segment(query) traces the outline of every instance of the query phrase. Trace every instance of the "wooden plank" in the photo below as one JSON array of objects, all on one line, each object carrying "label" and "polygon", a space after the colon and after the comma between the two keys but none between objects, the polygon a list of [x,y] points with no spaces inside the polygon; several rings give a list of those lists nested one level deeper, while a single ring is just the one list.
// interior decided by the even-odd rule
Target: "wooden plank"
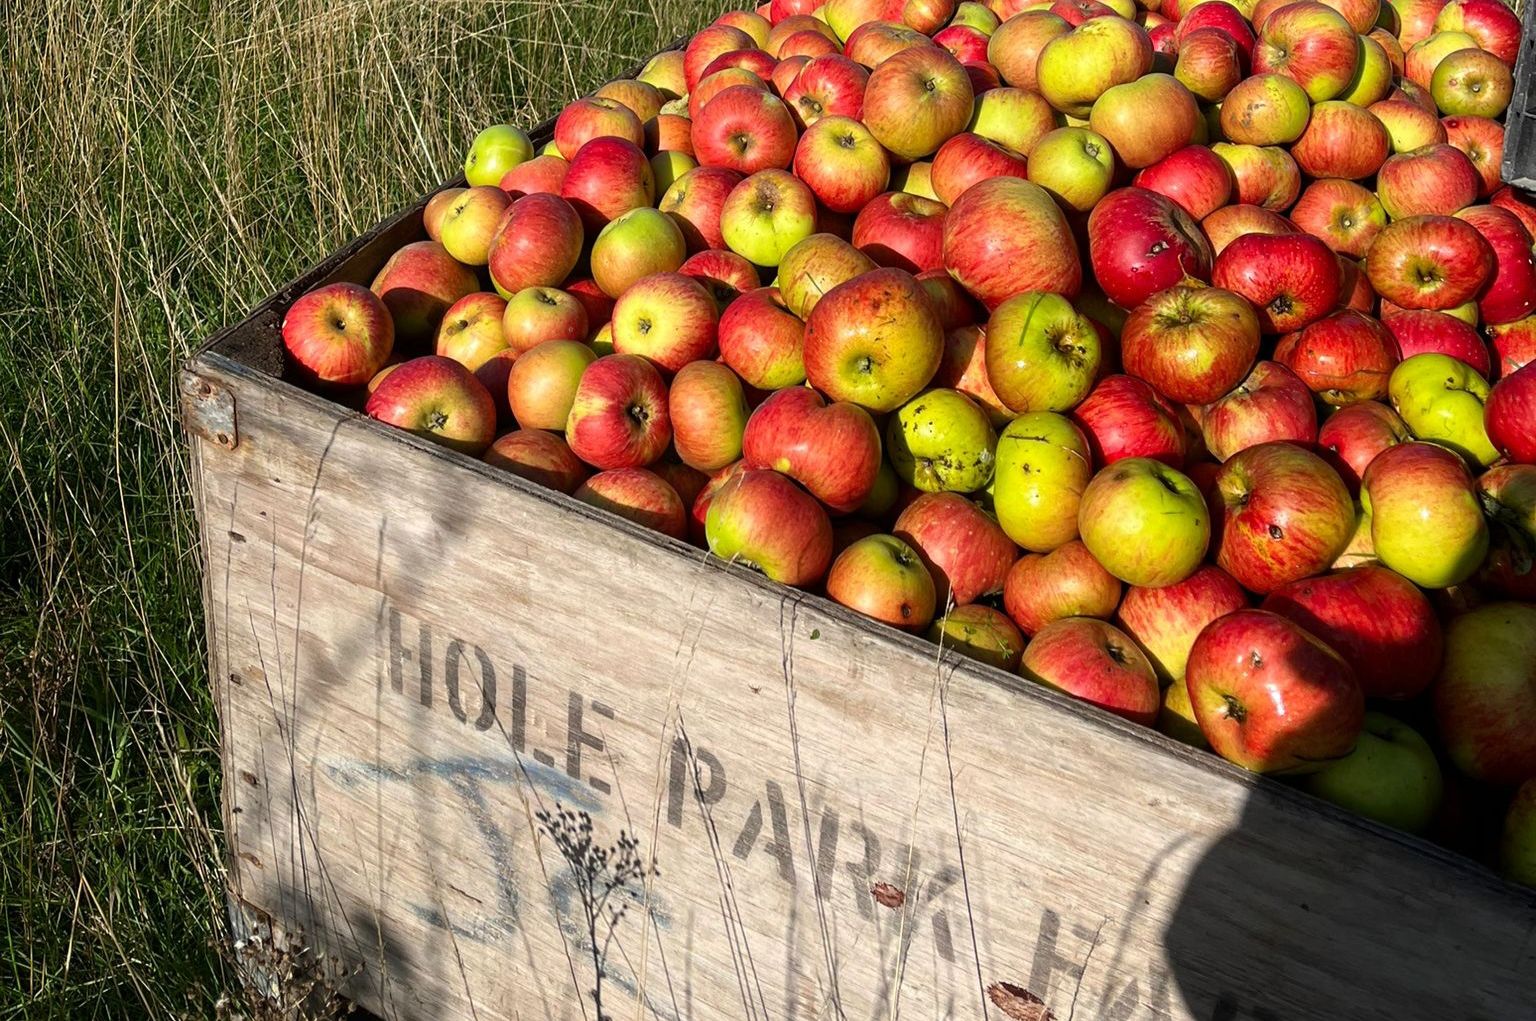
[{"label": "wooden plank", "polygon": [[1503,181],[1528,193],[1536,190],[1536,4],[1526,2],[1522,25],[1522,41],[1514,73],[1515,84],[1510,104],[1506,114],[1506,131],[1501,173]]},{"label": "wooden plank", "polygon": [[1427,844],[1368,824],[1000,671],[965,661],[584,506],[355,415],[210,352],[193,368],[234,393],[241,440],[233,450],[196,440],[212,668],[223,723],[228,832],[240,897],[364,968],[349,991],[383,1018],[590,1018],[593,971],[568,868],[534,814],[559,802],[591,814],[600,841],[630,830],[661,872],[635,891],[606,958],[605,1009],[616,1018],[1003,1018],[985,991],[1001,981],[1033,990],[1062,1020],[1521,1018],[1536,1004],[1536,897]]}]

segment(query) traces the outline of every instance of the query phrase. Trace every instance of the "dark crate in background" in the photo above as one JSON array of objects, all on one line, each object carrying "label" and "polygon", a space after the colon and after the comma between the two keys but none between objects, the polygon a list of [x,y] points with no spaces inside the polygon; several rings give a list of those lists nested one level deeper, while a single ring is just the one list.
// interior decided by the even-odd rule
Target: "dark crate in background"
[{"label": "dark crate in background", "polygon": [[1516,65],[1514,95],[1508,110],[1502,176],[1507,183],[1528,192],[1536,192],[1536,0],[1525,0],[1521,51]]}]

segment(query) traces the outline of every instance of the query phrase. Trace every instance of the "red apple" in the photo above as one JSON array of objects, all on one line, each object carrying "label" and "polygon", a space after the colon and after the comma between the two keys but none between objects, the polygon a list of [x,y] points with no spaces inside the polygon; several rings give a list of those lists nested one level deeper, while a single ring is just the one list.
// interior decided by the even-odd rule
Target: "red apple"
[{"label": "red apple", "polygon": [[1150,296],[1128,315],[1121,332],[1121,358],[1127,372],[1149,382],[1158,392],[1179,403],[1202,404],[1217,400],[1238,384],[1252,368],[1261,343],[1257,317],[1247,300],[1232,292],[1213,287],[1178,285]]},{"label": "red apple", "polygon": [[933,42],[950,53],[963,64],[987,63],[987,51],[990,40],[988,35],[970,26],[952,25],[932,35]]},{"label": "red apple", "polygon": [[1198,416],[1205,445],[1212,455],[1223,461],[1244,449],[1268,442],[1285,441],[1308,445],[1315,441],[1317,433],[1316,411],[1310,390],[1294,373],[1274,361],[1260,361],[1235,389],[1215,402],[1202,408]]},{"label": "red apple", "polygon": [[827,404],[820,394],[806,387],[790,387],[770,395],[748,418],[742,444],[743,456],[748,468],[772,468],[797,481],[835,512],[847,512],[856,509],[872,491],[880,465],[882,449],[879,430],[867,412],[856,405],[844,402]]},{"label": "red apple", "polygon": [[813,586],[825,576],[832,556],[832,528],[824,508],[811,496],[785,476],[771,470],[743,470],[728,477],[714,492],[702,491],[699,500],[709,495],[704,528],[709,549],[717,556],[755,568],[774,581],[797,587]]},{"label": "red apple", "polygon": [[977,305],[956,281],[941,268],[920,273],[916,277],[937,313],[946,332],[975,324],[978,317]]},{"label": "red apple", "polygon": [[1190,652],[1185,676],[1191,703],[1201,731],[1219,755],[1255,773],[1311,773],[1351,752],[1363,726],[1364,700],[1358,680],[1344,659],[1318,639],[1278,613],[1244,608],[1217,619],[1201,632]]},{"label": "red apple", "polygon": [[1070,617],[1048,624],[1025,648],[1019,670],[1024,676],[1088,702],[1137,723],[1150,726],[1156,718],[1161,701],[1157,679],[1146,657],[1125,634],[1106,622],[1084,617]]},{"label": "red apple", "polygon": [[[585,308],[576,298],[558,289],[543,287],[530,287],[517,292],[510,300],[502,303],[501,336],[503,344],[519,354],[550,340],[584,340],[589,332]],[[477,365],[468,365],[473,370]]]},{"label": "red apple", "polygon": [[1003,403],[994,390],[987,375],[985,356],[986,344],[985,332],[980,326],[968,325],[950,330],[946,335],[944,358],[932,382],[934,386],[954,389],[968,396],[985,410],[994,428],[1000,428],[1013,418],[1014,413]]},{"label": "red apple", "polygon": [[716,23],[696,33],[684,48],[683,71],[686,85],[689,90],[693,89],[703,77],[704,70],[717,57],[724,53],[756,46],[756,41],[740,28]]},{"label": "red apple", "polygon": [[751,71],[765,82],[770,78],[778,62],[776,58],[763,50],[754,48],[727,51],[716,58],[701,73],[701,83],[711,75],[726,68],[739,68]]},{"label": "red apple", "polygon": [[778,286],[785,306],[801,319],[806,319],[824,295],[837,286],[876,268],[872,260],[846,241],[831,234],[812,234],[796,244],[784,255],[778,270]]},{"label": "red apple", "polygon": [[506,388],[510,411],[522,428],[565,431],[581,376],[597,356],[588,345],[572,340],[553,340],[539,345],[518,356],[509,373]]},{"label": "red apple", "polygon": [[1290,218],[1301,230],[1322,240],[1337,253],[1359,259],[1365,256],[1371,244],[1387,223],[1387,216],[1374,193],[1353,181],[1327,179],[1316,181],[1306,187],[1290,213]]},{"label": "red apple", "polygon": [[1306,2],[1285,4],[1259,24],[1257,41],[1252,54],[1252,67],[1255,74],[1280,73],[1296,81],[1314,102],[1329,100],[1343,92],[1353,79],[1359,58],[1360,47],[1356,30],[1336,11],[1320,3]]},{"label": "red apple", "polygon": [[[453,259],[439,242],[421,241],[405,245],[394,253],[376,275],[369,289],[383,301],[390,314],[396,347],[403,352],[422,350],[432,343],[446,311],[460,299],[481,289],[474,271]],[[579,256],[580,237],[578,224],[577,243]]]},{"label": "red apple", "polygon": [[[806,323],[803,352],[808,382],[835,400],[850,401],[877,413],[894,410],[922,390],[937,370],[943,351],[943,328],[932,305],[915,279],[902,270],[886,268],[868,272],[833,288],[817,302]],[[879,317],[869,315],[871,307],[880,309]]]},{"label": "red apple", "polygon": [[757,270],[749,261],[733,252],[720,249],[706,249],[688,257],[678,269],[679,273],[697,280],[710,294],[719,309],[723,310],[740,295],[758,287],[760,282]]},{"label": "red apple", "polygon": [[1513,67],[1520,47],[1522,34],[1520,18],[1507,6],[1495,0],[1454,0],[1440,8],[1432,27],[1437,32],[1464,32],[1472,37],[1479,47],[1492,53],[1507,65]]},{"label": "red apple", "polygon": [[546,194],[559,195],[570,164],[560,156],[545,154],[520,164],[507,171],[501,179],[498,186],[514,200],[528,194]]},{"label": "red apple", "polygon": [[1376,187],[1383,207],[1392,219],[1399,220],[1414,216],[1453,213],[1475,202],[1483,185],[1481,176],[1465,154],[1449,144],[1441,143],[1392,156],[1381,165]]},{"label": "red apple", "polygon": [[[1147,167],[1175,153],[1193,140],[1200,117],[1198,102],[1189,89],[1173,75],[1154,73],[1107,89],[1093,104],[1089,119],[1090,127],[1107,140],[1122,163],[1133,169]],[[1149,110],[1156,110],[1156,117],[1147,117]]]},{"label": "red apple", "polygon": [[863,109],[864,91],[869,75],[867,69],[839,53],[815,57],[803,67],[793,83],[784,93],[784,99],[799,124],[805,128],[826,116],[860,117]]},{"label": "red apple", "polygon": [[1217,210],[1206,216],[1201,224],[1211,243],[1214,254],[1219,256],[1231,242],[1245,234],[1292,234],[1298,232],[1295,224],[1281,215],[1257,205],[1232,205]]},{"label": "red apple", "polygon": [[947,207],[938,201],[902,192],[889,192],[872,200],[860,211],[853,224],[852,243],[880,265],[899,268],[916,273],[943,267],[942,241]]},{"label": "red apple", "polygon": [[[1187,87],[1193,95],[1206,102],[1219,103],[1243,80],[1246,59],[1240,46],[1229,34],[1214,27],[1206,27],[1190,33],[1179,40],[1173,72],[1174,77]],[[1209,1],[1200,7],[1209,6]]]},{"label": "red apple", "polygon": [[1490,343],[1497,361],[1490,372],[1483,372],[1486,378],[1497,379],[1512,373],[1532,361],[1536,361],[1536,316],[1530,316],[1512,323],[1488,327]]},{"label": "red apple", "polygon": [[887,154],[868,129],[851,117],[830,116],[817,119],[801,137],[794,155],[794,171],[810,188],[822,205],[835,212],[853,213],[858,211],[886,189],[890,178],[890,164]]},{"label": "red apple", "polygon": [[451,359],[430,355],[404,361],[383,380],[367,399],[365,412],[370,417],[461,452],[479,456],[495,438],[496,408],[490,394],[470,370]]},{"label": "red apple", "polygon": [[1217,256],[1211,278],[1215,285],[1242,295],[1255,306],[1264,333],[1285,333],[1298,330],[1326,315],[1338,305],[1341,292],[1340,267],[1335,255],[1322,240],[1306,234],[1269,235],[1256,234],[1237,238]]},{"label": "red apple", "polygon": [[718,339],[721,357],[749,385],[764,391],[793,386],[804,381],[803,344],[803,323],[786,309],[776,288],[760,288],[744,294],[729,305],[721,315],[718,330]]},{"label": "red apple", "polygon": [[[1190,145],[1139,171],[1132,182],[1137,186],[1161,194],[1171,199],[1195,220],[1201,220],[1219,208],[1226,205],[1232,196],[1235,185],[1231,169],[1211,149],[1197,145]],[[1222,0],[1208,0],[1207,6]]]},{"label": "red apple", "polygon": [[1494,270],[1478,296],[1479,319],[1486,324],[1497,325],[1521,319],[1536,311],[1536,255],[1532,235],[1518,217],[1508,209],[1490,205],[1468,207],[1457,213],[1457,217],[1473,225],[1490,245],[1494,254]]},{"label": "red apple", "polygon": [[925,45],[901,51],[874,68],[866,85],[862,117],[865,124],[884,147],[905,160],[916,160],[935,152],[946,139],[964,130],[971,117],[974,97],[973,87],[964,67],[946,51],[935,46]]},{"label": "red apple", "polygon": [[1156,588],[1132,586],[1127,588],[1116,613],[1115,622],[1142,648],[1163,683],[1183,684],[1189,651],[1202,629],[1216,619],[1248,606],[1248,597],[1230,575],[1215,565],[1204,565],[1184,580],[1171,585]]},{"label": "red apple", "polygon": [[1379,561],[1424,588],[1446,588],[1467,581],[1477,570],[1488,550],[1489,530],[1464,459],[1446,447],[1426,442],[1405,442],[1386,448],[1373,459],[1362,478],[1362,504],[1370,510],[1372,543]]},{"label": "red apple", "polygon": [[1176,468],[1182,467],[1185,453],[1184,430],[1174,407],[1148,383],[1136,377],[1116,374],[1104,377],[1070,415],[1087,438],[1096,464],[1106,465],[1127,457],[1153,458]]},{"label": "red apple", "polygon": [[1005,176],[1023,179],[1026,175],[1026,161],[1024,156],[1001,144],[964,131],[952,137],[941,146],[933,158],[930,178],[932,186],[941,201],[951,205],[967,190],[981,180]]},{"label": "red apple", "polygon": [[1005,18],[989,39],[987,61],[995,66],[1006,83],[1014,87],[1038,91],[1038,66],[1040,53],[1051,40],[1070,31],[1072,27],[1066,20],[1046,10],[1037,9],[1017,13]]},{"label": "red apple", "polygon": [[1214,255],[1200,226],[1169,198],[1142,188],[1130,187],[1111,192],[1095,206],[1088,220],[1089,254],[1094,276],[1108,298],[1124,308],[1133,308],[1150,296],[1190,277],[1208,279]]},{"label": "red apple", "polygon": [[1207,0],[1189,9],[1176,22],[1180,51],[1194,32],[1202,30],[1216,30],[1226,35],[1236,43],[1245,60],[1250,60],[1256,40],[1252,25],[1239,8],[1222,0]]},{"label": "red apple", "polygon": [[748,409],[741,381],[726,365],[712,361],[697,361],[685,365],[674,377],[668,395],[669,418],[672,422],[674,447],[683,463],[700,472],[714,472],[740,459]]},{"label": "red apple", "polygon": [[304,382],[329,386],[355,386],[367,383],[389,359],[394,347],[394,323],[384,302],[369,289],[353,283],[337,282],[312,290],[295,301],[284,317],[281,330],[284,349]]},{"label": "red apple", "polygon": [[1536,464],[1536,366],[1527,365],[1500,379],[1491,389],[1485,404],[1485,418],[1488,435],[1495,448],[1511,461],[1521,464]]},{"label": "red apple", "polygon": [[1218,142],[1213,147],[1213,152],[1227,164],[1234,180],[1234,198],[1238,203],[1256,205],[1275,211],[1288,209],[1296,200],[1302,188],[1302,172],[1288,152],[1276,146],[1264,146]]},{"label": "red apple", "polygon": [[933,623],[928,632],[928,639],[944,649],[950,649],[1004,671],[1016,670],[1025,641],[1018,629],[1004,613],[983,604],[969,604],[953,608]]},{"label": "red apple", "polygon": [[1444,665],[1434,687],[1435,718],[1448,756],[1462,773],[1481,782],[1505,786],[1519,784],[1536,777],[1536,640],[1536,607],[1528,603],[1502,602],[1488,604],[1452,619],[1447,626]]},{"label": "red apple", "polygon": [[721,215],[727,196],[744,179],[736,171],[722,167],[698,167],[677,178],[662,197],[657,207],[669,215],[682,231],[689,250],[695,252],[706,249],[724,249],[726,245],[720,230]]},{"label": "red apple", "polygon": [[[1505,127],[1497,121],[1477,116],[1454,116],[1444,118],[1445,140],[1466,155],[1478,172],[1480,179],[1479,197],[1490,197],[1502,187],[1501,172],[1505,134]],[[1532,229],[1532,223],[1526,222],[1527,229]]]},{"label": "red apple", "polygon": [[1379,234],[1366,257],[1366,271],[1373,287],[1383,298],[1407,309],[1450,310],[1475,298],[1492,275],[1496,264],[1493,249],[1474,226],[1451,216],[1425,215],[1393,221]]},{"label": "red apple", "polygon": [[[594,236],[605,224],[630,210],[652,205],[655,195],[653,171],[643,151],[628,140],[604,137],[596,139],[584,146],[573,157],[560,193],[577,211],[588,233]],[[518,203],[535,197],[527,196]],[[503,233],[507,232],[504,220]]]},{"label": "red apple", "polygon": [[1389,157],[1390,141],[1385,125],[1367,110],[1350,102],[1330,101],[1316,104],[1306,130],[1291,148],[1291,154],[1302,171],[1311,177],[1362,180],[1374,175]]},{"label": "red apple", "polygon": [[634,284],[617,299],[612,320],[612,340],[615,353],[644,356],[666,372],[675,373],[688,363],[714,355],[717,334],[717,312],[714,299],[697,280],[679,273],[658,273],[643,278]]},{"label": "red apple", "polygon": [[681,497],[668,483],[655,473],[643,468],[621,468],[598,472],[584,481],[572,494],[579,501],[608,511],[642,526],[679,539],[687,539],[687,512]]},{"label": "red apple", "polygon": [[[706,105],[717,96],[728,89],[735,87],[745,87],[765,95],[772,95],[768,81],[746,68],[726,68],[714,72],[703,78],[687,97],[687,115],[690,120],[690,144],[693,140],[694,126]],[[698,155],[696,148],[693,155]]]},{"label": "red apple", "polygon": [[612,137],[624,139],[639,147],[644,145],[644,133],[641,120],[632,110],[615,99],[594,96],[576,100],[566,106],[557,117],[554,129],[554,140],[561,156],[569,162],[587,142],[600,137]]},{"label": "red apple", "polygon": [[904,25],[877,19],[860,25],[847,35],[843,52],[850,58],[863,66],[872,70],[900,52],[915,48],[928,48],[931,44],[929,39],[922,34]]},{"label": "red apple", "polygon": [[828,596],[839,603],[876,620],[907,630],[924,630],[933,619],[935,608],[935,588],[933,579],[915,551],[903,541],[891,535],[873,534],[854,542],[841,552],[833,563],[826,582]]},{"label": "red apple", "polygon": [[1323,456],[1329,461],[1352,492],[1358,492],[1364,473],[1369,465],[1382,450],[1413,439],[1411,433],[1398,415],[1386,404],[1368,401],[1339,408],[1324,421],[1318,432],[1317,443]]},{"label": "red apple", "polygon": [[[784,39],[777,54],[778,64],[774,70],[776,90],[785,97],[800,69],[811,60],[819,57],[834,55],[841,56],[842,52],[837,42],[823,33],[809,30],[804,30],[792,34]],[[781,83],[777,80],[780,70],[787,67],[795,67],[794,72]],[[794,66],[798,58],[799,64]]]},{"label": "red apple", "polygon": [[[987,179],[969,189],[950,210],[943,224],[943,255],[945,267],[968,291],[990,309],[1014,294],[1036,290],[1075,296],[1081,285],[1082,271],[1075,242],[1062,213],[1046,191],[1029,182],[1007,177]],[[1153,196],[1172,210],[1172,203],[1160,196]]]},{"label": "red apple", "polygon": [[1001,592],[1008,573],[1019,551],[994,520],[968,499],[956,493],[943,492],[919,494],[897,517],[893,532],[918,551],[935,579],[939,606],[968,604],[984,596]]},{"label": "red apple", "polygon": [[1490,199],[1491,204],[1506,209],[1515,214],[1532,234],[1536,237],[1536,203],[1525,197],[1510,186],[1504,186],[1493,193]]},{"label": "red apple", "polygon": [[706,103],[694,119],[692,133],[695,155],[701,166],[720,166],[748,175],[764,169],[787,168],[795,155],[796,127],[787,107],[776,96],[745,86],[733,86],[717,94]]},{"label": "red apple", "polygon": [[[423,228],[432,241],[441,241],[441,224],[450,208],[467,189],[455,187],[440,190],[429,199],[422,212]],[[559,157],[551,157],[558,161]]]},{"label": "red apple", "polygon": [[1286,366],[1326,403],[1335,406],[1382,399],[1387,395],[1387,379],[1401,358],[1394,335],[1376,319],[1354,310],[1347,309],[1332,313],[1281,340],[1274,351],[1274,360]]},{"label": "red apple", "polygon": [[1045,554],[1029,553],[1019,558],[1011,567],[1004,582],[1003,601],[1007,613],[1026,636],[1033,636],[1052,621],[1070,617],[1110,618],[1120,601],[1122,583],[1105,570],[1080,541],[1074,540]]},{"label": "red apple", "polygon": [[657,369],[646,359],[633,355],[615,354],[596,359],[582,374],[567,421],[566,439],[575,455],[598,469],[647,466],[661,457],[671,440],[672,432],[668,409],[666,385]]},{"label": "red apple", "polygon": [[523,429],[503,434],[486,451],[483,458],[488,464],[501,468],[539,485],[570,494],[586,479],[589,470],[572,452],[561,437],[540,429]]}]

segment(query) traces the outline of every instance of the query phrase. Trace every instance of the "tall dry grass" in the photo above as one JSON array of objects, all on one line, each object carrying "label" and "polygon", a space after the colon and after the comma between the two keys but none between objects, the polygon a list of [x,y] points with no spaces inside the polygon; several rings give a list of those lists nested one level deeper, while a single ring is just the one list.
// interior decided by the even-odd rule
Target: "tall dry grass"
[{"label": "tall dry grass", "polygon": [[223,937],[215,720],[206,685],[192,510],[174,402],[176,366],[205,336],[321,256],[453,173],[473,132],[497,120],[529,124],[715,13],[722,0],[688,0],[617,7],[591,0],[370,0],[204,3],[197,0],[7,0],[0,49],[0,673],[0,1018],[208,1017],[230,978]]}]

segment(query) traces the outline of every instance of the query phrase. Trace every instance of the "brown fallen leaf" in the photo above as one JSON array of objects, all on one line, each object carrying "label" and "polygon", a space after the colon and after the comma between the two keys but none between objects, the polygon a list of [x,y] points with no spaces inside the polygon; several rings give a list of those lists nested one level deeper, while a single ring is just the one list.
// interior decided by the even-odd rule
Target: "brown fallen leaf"
[{"label": "brown fallen leaf", "polygon": [[900,908],[904,904],[906,896],[902,890],[888,883],[878,882],[871,889],[871,894],[877,903],[887,908],[894,909]]},{"label": "brown fallen leaf", "polygon": [[1005,982],[995,982],[988,987],[987,992],[990,999],[1007,1017],[1016,1021],[1054,1021],[1054,1016],[1039,997],[1020,986]]}]

